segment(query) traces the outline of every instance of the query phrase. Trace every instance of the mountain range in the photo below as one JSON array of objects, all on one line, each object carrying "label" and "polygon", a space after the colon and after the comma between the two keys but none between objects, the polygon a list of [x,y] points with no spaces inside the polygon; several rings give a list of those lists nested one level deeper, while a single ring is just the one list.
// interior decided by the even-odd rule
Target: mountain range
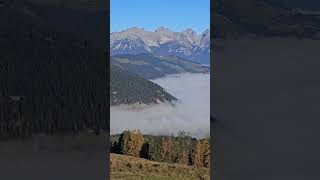
[{"label": "mountain range", "polygon": [[210,33],[209,28],[201,34],[198,34],[193,30],[189,28],[181,32],[174,32],[167,28],[162,26],[157,29],[153,32],[151,31],[147,31],[142,28],[135,27],[129,28],[120,32],[112,32],[110,35],[110,47],[111,55],[122,54],[128,54],[151,53],[160,56],[166,56],[171,55],[178,56],[182,58],[206,65],[210,64]]}]

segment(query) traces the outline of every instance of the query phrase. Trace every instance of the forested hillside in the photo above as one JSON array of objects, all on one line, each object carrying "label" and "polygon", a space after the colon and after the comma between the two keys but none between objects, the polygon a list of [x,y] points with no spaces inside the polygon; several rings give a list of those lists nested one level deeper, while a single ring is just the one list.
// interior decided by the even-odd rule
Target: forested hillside
[{"label": "forested hillside", "polygon": [[111,64],[110,69],[110,105],[128,104],[141,103],[148,104],[162,102],[166,101],[170,102],[171,101],[176,100],[176,98],[166,92],[163,88],[156,84],[130,72],[123,70],[116,66]]},{"label": "forested hillside", "polygon": [[172,74],[183,73],[207,73],[211,70],[209,66],[204,66],[200,64],[180,58],[176,56],[156,56],[151,54],[145,53],[140,54],[120,54],[112,56],[111,60],[111,64],[112,64],[132,73],[136,74],[147,79],[152,79],[162,77],[166,75]]},{"label": "forested hillside", "polygon": [[24,1],[2,1],[0,8],[0,20],[3,24],[0,28],[0,73],[1,77],[0,84],[0,136],[24,136],[31,135],[35,133],[78,132],[85,129],[94,129],[97,133],[101,130],[106,130],[109,124],[108,119],[107,102],[108,104],[107,79],[108,75],[107,71],[105,49],[96,47],[90,40],[83,39],[70,31],[55,31],[50,28],[50,21],[35,10],[33,5]]}]

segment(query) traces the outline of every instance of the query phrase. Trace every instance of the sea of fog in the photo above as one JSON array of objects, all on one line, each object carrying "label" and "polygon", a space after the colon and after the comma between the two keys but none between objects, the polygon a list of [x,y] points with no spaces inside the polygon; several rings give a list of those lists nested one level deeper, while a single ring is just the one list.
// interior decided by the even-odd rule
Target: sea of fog
[{"label": "sea of fog", "polygon": [[164,103],[152,105],[148,105],[138,108],[124,105],[111,107],[111,120],[110,124],[111,130],[111,134],[115,134],[120,133],[124,130],[129,129],[140,129],[144,134],[165,135],[177,134],[180,131],[184,131],[197,138],[208,137],[210,133],[210,74],[190,73],[182,74],[166,76],[166,77],[153,80],[153,81],[161,86],[174,96],[180,100],[176,102],[175,101],[174,106],[168,103]]}]

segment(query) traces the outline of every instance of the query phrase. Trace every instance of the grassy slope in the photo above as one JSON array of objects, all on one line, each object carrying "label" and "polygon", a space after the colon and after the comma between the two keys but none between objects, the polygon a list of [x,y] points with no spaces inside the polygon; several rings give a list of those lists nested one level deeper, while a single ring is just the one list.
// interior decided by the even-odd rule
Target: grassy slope
[{"label": "grassy slope", "polygon": [[171,179],[178,180],[199,180],[197,179],[209,180],[210,171],[209,168],[196,167],[192,166],[180,165],[164,163],[159,163],[139,158],[128,156],[115,154],[111,154],[111,180],[173,180]]}]

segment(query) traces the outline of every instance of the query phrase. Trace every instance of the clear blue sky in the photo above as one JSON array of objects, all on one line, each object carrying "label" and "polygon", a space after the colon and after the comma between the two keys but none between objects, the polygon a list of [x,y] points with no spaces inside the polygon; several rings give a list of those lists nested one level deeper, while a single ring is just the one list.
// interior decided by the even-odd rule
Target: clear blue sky
[{"label": "clear blue sky", "polygon": [[197,33],[201,33],[205,30],[210,27],[210,0],[111,0],[110,3],[110,31],[113,32],[120,31],[130,27],[140,27],[150,31],[154,31],[157,27],[161,26],[165,26],[174,31],[181,31],[187,28],[191,28],[197,32]]}]

